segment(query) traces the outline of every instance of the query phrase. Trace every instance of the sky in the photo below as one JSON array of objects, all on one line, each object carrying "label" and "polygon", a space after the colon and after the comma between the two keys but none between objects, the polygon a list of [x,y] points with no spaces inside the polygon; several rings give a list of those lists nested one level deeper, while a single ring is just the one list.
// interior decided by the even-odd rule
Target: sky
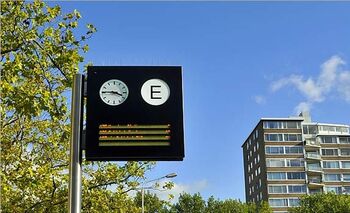
[{"label": "sky", "polygon": [[156,167],[147,174],[148,179],[160,177],[173,172],[179,175],[173,179],[175,186],[170,193],[177,195],[182,192],[194,193],[199,192],[205,198],[212,196],[221,199],[238,199],[245,201],[242,144],[261,117],[286,117],[295,115],[301,110],[310,110],[313,121],[331,123],[350,124],[350,2],[182,2],[112,2],[78,2],[58,2],[64,11],[79,10],[82,16],[80,27],[91,22],[98,30],[89,41],[90,51],[85,55],[85,61],[98,65],[122,66],[131,65],[181,65],[183,69],[185,138],[185,159],[180,162],[158,162]]}]

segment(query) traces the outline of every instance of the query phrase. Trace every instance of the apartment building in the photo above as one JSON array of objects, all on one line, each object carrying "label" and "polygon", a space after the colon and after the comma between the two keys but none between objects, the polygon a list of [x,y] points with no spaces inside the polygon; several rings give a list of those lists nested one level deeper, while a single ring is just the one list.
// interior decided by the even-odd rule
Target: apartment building
[{"label": "apartment building", "polygon": [[327,192],[334,192],[338,194],[350,193],[350,126],[346,125],[322,123],[312,122],[310,117],[304,113],[304,116],[284,118],[262,118],[256,126],[242,146],[243,150],[245,179],[246,202],[252,202],[267,201],[275,212],[287,212],[288,208],[299,205],[299,197],[306,194],[322,193]]}]

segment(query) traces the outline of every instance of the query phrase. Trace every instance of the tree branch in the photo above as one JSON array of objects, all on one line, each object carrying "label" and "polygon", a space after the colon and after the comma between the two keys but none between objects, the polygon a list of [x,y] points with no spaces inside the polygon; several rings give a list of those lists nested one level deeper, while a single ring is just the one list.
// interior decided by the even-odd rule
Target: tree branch
[{"label": "tree branch", "polygon": [[[65,78],[67,81],[68,79],[68,78],[64,72],[52,57],[50,54],[46,53],[46,54],[55,67],[56,67]],[[45,50],[41,45],[40,43],[35,40],[32,41],[40,48],[40,49]]]}]

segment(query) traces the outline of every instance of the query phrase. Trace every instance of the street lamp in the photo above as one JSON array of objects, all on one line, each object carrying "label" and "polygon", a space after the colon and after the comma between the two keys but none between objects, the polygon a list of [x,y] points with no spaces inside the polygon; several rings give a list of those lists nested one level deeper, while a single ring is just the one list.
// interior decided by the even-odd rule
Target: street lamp
[{"label": "street lamp", "polygon": [[145,184],[152,182],[162,180],[160,179],[164,179],[173,178],[177,176],[177,174],[175,173],[171,173],[166,175],[165,176],[154,179],[143,183],[141,187],[142,199],[142,213],[144,213],[144,190],[147,189],[153,189],[153,187],[145,187]]}]

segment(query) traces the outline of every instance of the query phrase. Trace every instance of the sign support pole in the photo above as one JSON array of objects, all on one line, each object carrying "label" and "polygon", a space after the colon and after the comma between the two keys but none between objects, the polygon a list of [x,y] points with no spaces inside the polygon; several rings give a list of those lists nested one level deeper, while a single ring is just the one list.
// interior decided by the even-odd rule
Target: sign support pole
[{"label": "sign support pole", "polygon": [[81,141],[81,136],[83,117],[82,118],[83,96],[83,74],[75,74],[73,81],[72,95],[71,108],[71,129],[70,152],[70,156],[69,179],[69,213],[80,213],[81,207],[81,160],[82,162],[81,153],[81,149],[80,145]]}]

